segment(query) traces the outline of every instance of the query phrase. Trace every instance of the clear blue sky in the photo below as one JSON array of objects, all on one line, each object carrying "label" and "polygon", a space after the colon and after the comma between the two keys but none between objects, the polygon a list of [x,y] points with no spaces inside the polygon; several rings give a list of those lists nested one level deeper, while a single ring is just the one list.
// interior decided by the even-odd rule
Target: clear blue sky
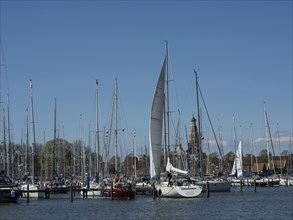
[{"label": "clear blue sky", "polygon": [[[186,144],[185,125],[189,131],[191,116],[196,114],[194,68],[199,69],[199,81],[216,133],[221,130],[225,153],[234,149],[233,139],[233,113],[238,137],[244,141],[244,152],[250,152],[250,126],[252,122],[257,155],[261,149],[265,149],[265,144],[259,141],[265,137],[263,106],[265,101],[268,113],[270,126],[276,151],[289,149],[289,137],[292,130],[292,1],[5,1],[1,0],[1,94],[2,108],[7,105],[6,93],[10,98],[10,110],[11,130],[14,142],[20,143],[22,130],[25,126],[25,111],[29,104],[29,79],[33,79],[33,88],[37,141],[42,143],[45,135],[45,142],[53,138],[53,121],[54,99],[57,98],[57,122],[62,138],[64,129],[64,138],[72,142],[80,138],[80,114],[82,114],[82,139],[88,144],[88,127],[95,128],[95,80],[99,79],[99,105],[100,129],[109,127],[113,100],[114,78],[118,78],[119,127],[125,129],[122,147],[131,145],[132,141],[131,132],[136,129],[136,145],[139,151],[148,141],[148,131],[150,111],[155,88],[164,57],[164,41],[168,39],[169,45],[170,64],[169,69],[171,77],[170,88],[177,97],[171,104],[172,115],[176,118],[178,108],[181,112],[181,137]],[[204,146],[208,138],[212,143],[212,133],[205,114],[203,113]],[[211,152],[216,151],[215,146],[211,143]],[[280,145],[276,140],[278,130]]]}]

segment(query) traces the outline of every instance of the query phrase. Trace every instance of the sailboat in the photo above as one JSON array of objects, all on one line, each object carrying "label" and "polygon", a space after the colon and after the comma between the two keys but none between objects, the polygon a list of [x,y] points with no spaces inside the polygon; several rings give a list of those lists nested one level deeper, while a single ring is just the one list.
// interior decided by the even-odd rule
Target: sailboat
[{"label": "sailboat", "polygon": [[203,98],[199,85],[198,80],[197,71],[193,71],[195,72],[196,86],[197,105],[198,117],[198,130],[199,128],[198,135],[198,139],[199,153],[200,159],[199,157],[200,165],[200,179],[195,178],[197,179],[194,180],[195,184],[203,187],[203,191],[206,191],[206,187],[208,182],[210,192],[230,192],[231,190],[231,186],[230,182],[226,180],[226,178],[227,177],[215,179],[217,178],[208,178],[204,179],[203,173],[203,154],[201,140],[202,140],[201,127],[201,116],[199,104],[199,94],[200,94],[203,101],[204,106],[213,132],[219,151],[220,154],[223,160],[222,152],[219,146],[213,127],[208,113],[207,108],[203,99]]},{"label": "sailboat", "polygon": [[36,143],[35,134],[35,123],[34,118],[33,103],[32,84],[32,80],[30,80],[30,102],[31,120],[32,128],[33,142],[32,151],[31,156],[32,154],[31,163],[32,161],[31,171],[31,175],[30,179],[27,179],[20,187],[20,189],[24,192],[22,193],[23,197],[38,198],[44,198],[45,194],[45,192],[44,191],[40,191],[41,187],[40,184],[35,183],[36,179],[35,178],[35,147]]},{"label": "sailboat", "polygon": [[[280,180],[279,175],[276,174],[275,165],[272,157],[270,151],[270,147],[269,145],[271,144],[273,155],[274,157],[275,155],[275,154],[272,140],[270,128],[268,119],[268,115],[266,109],[265,102],[264,105],[264,109],[265,129],[266,136],[267,156],[268,158],[266,170],[267,171],[260,174],[259,173],[260,177],[256,178],[255,182],[256,186],[279,186],[280,182]],[[272,174],[273,171],[273,176]]]},{"label": "sailboat", "polygon": [[99,156],[99,133],[98,114],[98,80],[96,80],[96,121],[95,142],[96,148],[95,146],[96,156],[96,163],[95,178],[92,179],[94,180],[90,180],[90,177],[86,172],[85,185],[82,189],[81,193],[83,196],[86,191],[87,195],[88,196],[102,196],[102,187],[100,182],[99,181],[99,176],[100,172],[99,167],[100,167]]},{"label": "sailboat", "polygon": [[103,196],[107,198],[118,199],[134,199],[135,197],[135,192],[131,184],[124,181],[124,175],[120,175],[118,171],[118,160],[117,156],[118,142],[118,120],[118,109],[117,111],[118,105],[118,86],[117,79],[115,79],[114,90],[115,97],[114,100],[114,106],[115,112],[114,110],[115,116],[115,170],[116,176],[112,181],[111,185],[109,184],[106,185],[103,190]]},{"label": "sailboat", "polygon": [[17,202],[20,195],[20,193],[18,189],[17,188],[17,184],[14,184],[8,176],[6,176],[6,171],[4,170],[2,171],[0,171],[0,203],[12,203]]},{"label": "sailboat", "polygon": [[[150,124],[149,130],[150,148],[150,177],[154,183],[157,194],[162,197],[173,198],[190,198],[197,197],[202,191],[202,187],[192,184],[188,181],[181,182],[177,184],[172,184],[169,176],[169,182],[160,182],[161,166],[161,158],[162,138],[164,117],[165,99],[165,78],[167,78],[168,72],[168,46],[166,41],[166,52],[165,57],[161,71],[159,77],[153,100],[151,111]],[[166,170],[169,175],[176,174],[182,174],[186,176],[189,172],[175,168],[170,162],[169,156],[166,166]],[[168,87],[167,90],[168,93]]]}]

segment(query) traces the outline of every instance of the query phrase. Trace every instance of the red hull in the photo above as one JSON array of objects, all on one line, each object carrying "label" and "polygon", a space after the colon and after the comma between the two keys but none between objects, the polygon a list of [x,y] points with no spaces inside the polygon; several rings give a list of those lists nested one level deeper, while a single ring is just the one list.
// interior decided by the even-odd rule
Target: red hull
[{"label": "red hull", "polygon": [[[130,188],[113,188],[113,198],[118,199],[134,199],[135,197],[135,191]],[[111,188],[105,188],[103,194],[104,197],[108,198],[112,198],[112,192]]]}]

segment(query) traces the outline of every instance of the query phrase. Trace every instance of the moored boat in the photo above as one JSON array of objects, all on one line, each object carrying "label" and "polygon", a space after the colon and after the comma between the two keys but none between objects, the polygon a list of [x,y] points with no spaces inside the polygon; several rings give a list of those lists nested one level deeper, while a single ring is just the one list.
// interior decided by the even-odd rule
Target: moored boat
[{"label": "moored boat", "polygon": [[130,183],[123,182],[123,177],[119,177],[117,174],[117,177],[114,179],[112,184],[111,185],[111,186],[108,185],[104,187],[103,192],[103,197],[107,198],[120,199],[134,199],[136,194],[135,191]]},{"label": "moored boat", "polygon": [[17,202],[18,199],[20,194],[19,190],[17,190],[16,185],[17,184],[13,184],[10,178],[4,175],[0,175],[0,203],[13,203]]},{"label": "moored boat", "polygon": [[22,191],[21,196],[25,198],[29,197],[30,198],[44,198],[45,196],[45,188],[41,187],[40,184],[30,183],[25,183],[20,186],[20,190]]},{"label": "moored boat", "polygon": [[[176,185],[171,182],[172,174],[181,174],[187,176],[188,172],[187,171],[175,168],[170,162],[169,155],[166,166],[166,170],[168,174],[169,180],[168,184],[160,181],[161,169],[161,159],[163,127],[164,122],[168,124],[169,117],[164,117],[165,110],[169,112],[169,109],[165,109],[165,100],[166,102],[165,97],[170,97],[164,93],[168,93],[168,86],[165,91],[165,86],[166,80],[168,83],[168,46],[166,41],[166,51],[164,60],[162,68],[158,79],[156,88],[151,109],[150,126],[149,139],[150,137],[150,178],[154,181],[155,189],[158,195],[162,197],[175,198],[191,198],[196,197],[200,194],[202,190],[201,186],[194,185],[189,182],[184,182],[184,184]],[[169,136],[169,131],[167,133]]]},{"label": "moored boat", "polygon": [[82,194],[83,196],[86,192],[87,196],[102,196],[102,188],[100,184],[94,181],[89,181],[89,183],[88,181],[84,187],[82,187],[81,195]]}]

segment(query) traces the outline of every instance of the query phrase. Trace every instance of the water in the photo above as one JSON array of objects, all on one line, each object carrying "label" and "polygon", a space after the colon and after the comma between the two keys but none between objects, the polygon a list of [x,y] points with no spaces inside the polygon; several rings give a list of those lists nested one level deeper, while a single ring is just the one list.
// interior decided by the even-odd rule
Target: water
[{"label": "water", "polygon": [[177,219],[261,219],[265,220],[270,219],[276,219],[293,220],[293,187],[272,187],[257,188],[256,194],[253,188],[244,188],[242,193],[239,188],[234,187],[231,192],[219,193],[211,193],[209,198],[206,198],[206,194],[201,194],[200,197],[191,199],[168,199],[156,198],[155,200],[150,196],[137,195],[135,200],[113,200],[100,198],[82,199],[79,195],[74,198],[73,202],[70,201],[69,194],[60,195],[52,194],[50,199],[31,200],[28,204],[25,199],[20,199],[18,203],[14,204],[0,204],[0,220],[21,219],[71,219],[69,220],[81,219]]}]

